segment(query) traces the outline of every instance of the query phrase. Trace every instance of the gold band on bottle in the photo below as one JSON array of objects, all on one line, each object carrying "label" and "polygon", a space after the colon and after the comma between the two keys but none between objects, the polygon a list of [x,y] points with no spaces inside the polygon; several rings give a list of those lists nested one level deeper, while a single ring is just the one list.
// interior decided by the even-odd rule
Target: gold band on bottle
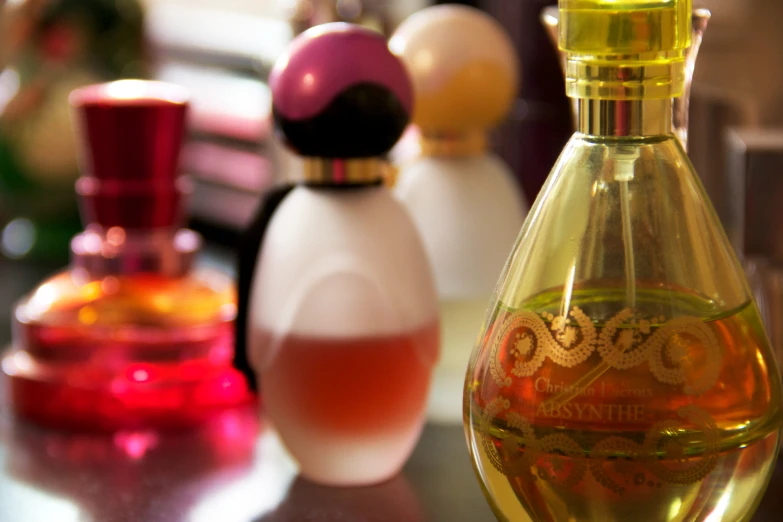
[{"label": "gold band on bottle", "polygon": [[669,134],[673,132],[672,107],[672,99],[630,100],[617,100],[585,99],[581,98],[577,100],[578,122],[578,131],[583,134],[594,136],[623,137],[639,137]]},{"label": "gold band on bottle", "polygon": [[388,162],[376,157],[344,159],[334,158],[320,158],[306,157],[304,161],[304,179],[306,183],[314,184],[333,185],[371,184],[387,179],[391,174],[391,167]]},{"label": "gold band on bottle", "polygon": [[686,81],[685,58],[680,52],[676,59],[669,58],[667,63],[645,63],[626,65],[616,65],[596,64],[568,58],[565,65],[566,85],[566,95],[571,98],[634,99],[669,99],[683,96]]},{"label": "gold band on bottle", "polygon": [[445,157],[474,156],[483,154],[486,150],[487,146],[487,140],[485,131],[473,131],[462,133],[427,133],[422,135],[421,140],[421,152],[423,156],[428,156]]}]

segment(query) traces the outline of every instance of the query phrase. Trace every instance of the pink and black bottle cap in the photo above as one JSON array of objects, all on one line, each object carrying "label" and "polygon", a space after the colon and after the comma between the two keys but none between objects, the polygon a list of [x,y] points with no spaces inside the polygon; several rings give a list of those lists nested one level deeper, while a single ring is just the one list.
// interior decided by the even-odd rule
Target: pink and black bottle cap
[{"label": "pink and black bottle cap", "polygon": [[179,176],[179,156],[184,135],[188,100],[188,92],[179,86],[158,82],[135,80],[123,80],[115,82],[94,85],[73,91],[70,100],[81,139],[81,159],[83,176],[77,181],[76,190],[80,197],[83,218],[86,224],[97,224],[104,228],[119,227],[130,230],[147,230],[177,227],[183,218],[183,197],[188,191],[187,178]]},{"label": "pink and black bottle cap", "polygon": [[402,62],[389,51],[386,40],[381,34],[358,26],[344,23],[331,23],[314,27],[298,36],[291,44],[286,53],[277,60],[270,77],[275,122],[289,147],[301,156],[327,158],[364,158],[381,156],[387,153],[399,139],[410,120],[413,107],[413,93],[411,81]]}]

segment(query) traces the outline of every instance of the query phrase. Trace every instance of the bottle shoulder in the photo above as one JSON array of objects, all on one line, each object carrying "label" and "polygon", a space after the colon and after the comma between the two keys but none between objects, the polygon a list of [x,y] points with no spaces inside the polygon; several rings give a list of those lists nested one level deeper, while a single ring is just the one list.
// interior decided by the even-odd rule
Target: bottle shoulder
[{"label": "bottle shoulder", "polygon": [[184,326],[194,326],[233,321],[236,315],[236,301],[235,288],[231,278],[216,269],[203,267],[195,269],[184,277],[168,278],[155,274],[134,274],[108,277],[98,280],[84,280],[81,274],[68,270],[58,273],[42,283],[18,303],[16,310],[16,318],[19,322],[55,326],[115,327],[130,326],[164,327],[173,325]]},{"label": "bottle shoulder", "polygon": [[400,256],[413,254],[413,259],[421,248],[418,236],[409,216],[402,205],[383,187],[369,187],[352,190],[332,190],[300,186],[293,190],[281,204],[270,221],[262,248],[263,252],[284,252],[288,255],[342,252],[353,253],[360,256],[378,254]]},{"label": "bottle shoulder", "polygon": [[[643,161],[652,158],[680,163],[675,168],[693,170],[687,155],[678,138],[673,134],[633,138],[592,136],[576,132],[568,141],[561,155],[560,161],[574,162],[584,157],[584,155],[603,156],[601,162],[606,163],[619,158],[632,157]],[[636,172],[642,172],[652,169],[642,163],[636,166]],[[667,165],[656,165],[656,172],[660,172]]]},{"label": "bottle shoulder", "polygon": [[401,167],[394,193],[400,195],[410,191],[438,185],[447,184],[453,187],[492,187],[499,186],[504,188],[515,183],[514,176],[507,164],[494,154],[487,154],[479,156],[453,157],[421,156]]},{"label": "bottle shoulder", "polygon": [[481,222],[498,223],[505,221],[511,222],[518,229],[528,210],[526,199],[508,166],[492,154],[473,158],[448,158],[424,157],[415,162],[400,173],[394,193],[412,214],[417,226],[429,226],[449,220],[476,224]]},{"label": "bottle shoulder", "polygon": [[[434,284],[425,252],[414,226],[401,204],[383,187],[347,192],[299,187],[292,192],[281,205],[270,223],[259,254],[251,291],[250,322],[264,329],[299,328],[305,333],[322,335],[327,332],[348,331],[356,335],[411,328],[432,319],[437,309]],[[334,312],[344,315],[345,321],[323,321]],[[385,312],[364,313],[376,308],[377,303],[384,303]],[[295,325],[288,325],[304,313],[308,319],[297,319]]]},{"label": "bottle shoulder", "polygon": [[739,306],[750,298],[747,284],[734,252],[698,177],[679,142],[674,136],[641,140],[619,139],[596,139],[577,134],[568,143],[542,190],[521,233],[513,263],[504,276],[505,286],[502,299],[512,306],[540,292],[567,284],[611,284],[624,286],[630,276],[640,282],[684,289],[706,297],[727,310]]},{"label": "bottle shoulder", "polygon": [[485,298],[490,295],[527,214],[528,208],[508,167],[495,156],[488,155],[474,158],[422,158],[402,174],[398,184],[395,188],[395,194],[406,207],[423,239],[435,276],[440,297],[446,299],[466,299]]}]

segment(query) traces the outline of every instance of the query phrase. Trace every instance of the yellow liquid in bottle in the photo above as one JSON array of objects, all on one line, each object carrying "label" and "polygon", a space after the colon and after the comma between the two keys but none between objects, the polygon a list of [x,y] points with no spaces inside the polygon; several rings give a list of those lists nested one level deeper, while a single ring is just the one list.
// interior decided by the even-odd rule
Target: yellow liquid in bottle
[{"label": "yellow liquid in bottle", "polygon": [[[639,287],[635,312],[624,311],[625,291],[618,287],[573,290],[570,315],[557,316],[563,292],[546,292],[525,303],[520,309],[510,310],[501,303],[480,350],[471,364],[465,404],[470,448],[487,496],[500,520],[524,520],[523,507],[534,521],[659,521],[746,520],[752,514],[765,487],[778,450],[781,389],[769,376],[776,375],[755,305],[749,302],[722,314],[715,303],[690,294]],[[678,310],[674,320],[661,316],[661,310]]]}]

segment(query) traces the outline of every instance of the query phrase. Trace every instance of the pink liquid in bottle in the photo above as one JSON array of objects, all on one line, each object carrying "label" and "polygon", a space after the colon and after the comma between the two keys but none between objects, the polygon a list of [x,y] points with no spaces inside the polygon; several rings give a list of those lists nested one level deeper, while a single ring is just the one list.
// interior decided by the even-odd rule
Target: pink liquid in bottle
[{"label": "pink liquid in bottle", "polygon": [[376,472],[378,468],[398,465],[410,451],[417,440],[421,429],[433,366],[438,354],[438,325],[435,321],[413,332],[351,339],[325,338],[291,335],[285,338],[276,349],[277,354],[262,377],[262,392],[266,398],[265,406],[281,435],[297,458],[308,463],[305,472],[318,481],[321,468],[332,478],[342,466],[352,470],[358,459]]}]

